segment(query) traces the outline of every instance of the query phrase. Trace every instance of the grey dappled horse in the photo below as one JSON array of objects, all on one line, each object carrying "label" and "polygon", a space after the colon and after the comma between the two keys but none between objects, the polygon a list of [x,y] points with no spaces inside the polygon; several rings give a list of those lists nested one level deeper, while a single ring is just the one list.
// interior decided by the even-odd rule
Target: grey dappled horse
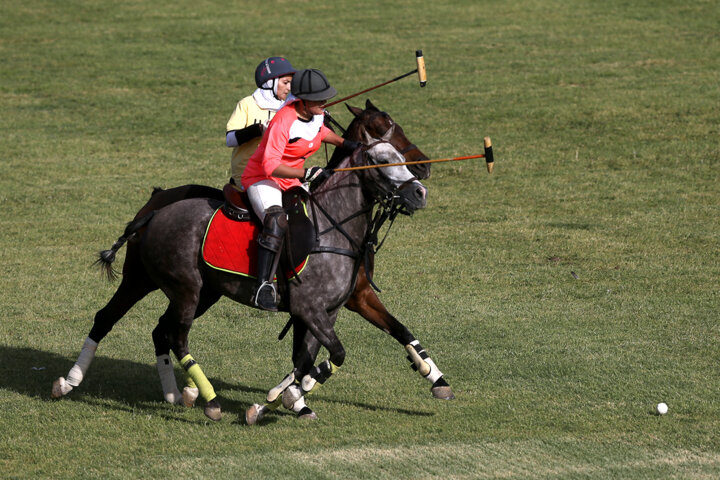
[{"label": "grey dappled horse", "polygon": [[[302,327],[329,351],[329,359],[316,366],[294,365],[298,384],[295,394],[299,398],[315,390],[342,365],[346,353],[333,328],[337,314],[352,293],[359,266],[358,258],[362,258],[375,202],[391,202],[408,214],[426,205],[426,189],[404,166],[387,168],[337,173],[329,178],[313,195],[308,215],[321,233],[319,245],[302,273],[302,281],[296,278],[290,280],[286,287],[280,283],[281,298],[292,299],[282,307],[302,322]],[[192,322],[223,296],[250,306],[250,294],[254,280],[212,269],[204,264],[200,253],[203,237],[212,214],[221,204],[218,200],[206,199],[181,200],[130,223],[123,236],[137,249],[130,277],[126,264],[121,285],[106,307],[97,314],[96,320],[103,310],[117,316],[112,325],[138,301],[159,287],[171,302],[159,322],[167,342],[206,402],[205,413],[211,419],[219,421],[222,409],[212,386],[190,353],[188,346],[188,335]],[[369,146],[361,147],[338,165],[403,162],[403,156],[388,142],[379,141]],[[66,382],[61,376],[53,386],[53,396],[58,397],[67,393],[82,380],[97,346],[86,343]],[[90,354],[83,358],[86,347]]]},{"label": "grey dappled horse", "polygon": [[[358,313],[371,323],[397,340],[407,350],[411,366],[431,384],[431,392],[435,398],[452,399],[454,395],[441,372],[409,330],[390,313],[379,299],[371,286],[369,278],[372,278],[374,257],[370,251],[368,264],[361,263],[353,293],[345,306],[351,310]],[[368,137],[389,140],[392,145],[402,153],[408,162],[427,160],[423,152],[406,137],[403,130],[387,113],[380,110],[368,100],[365,110],[347,106],[354,117],[343,137],[358,141],[367,141]],[[186,375],[187,385],[180,394],[169,354],[170,349],[161,322],[152,333],[157,359],[157,365],[165,400],[171,403],[183,403],[188,407],[192,406],[199,393],[191,378]],[[130,307],[124,301],[110,303],[96,314],[94,324],[78,361],[67,378],[77,384],[82,380],[83,369],[88,369],[86,363],[91,360],[98,343],[109,333],[115,324]],[[185,185],[165,190],[156,188],[150,199],[135,216],[135,221],[139,221],[150,212],[187,198],[209,198],[223,201],[223,193],[219,189],[198,185]],[[143,269],[139,257],[139,248],[136,242],[129,242],[122,275],[131,278],[143,277],[137,271]],[[319,347],[318,341],[311,337],[305,346],[303,334],[295,334],[293,359],[300,355],[306,355],[305,360],[314,363]],[[417,164],[407,167],[419,179],[429,178],[431,164]],[[302,418],[315,418],[315,413],[297,401],[293,410]],[[332,167],[351,153],[337,148],[328,166]],[[53,397],[63,396],[72,387],[69,383],[53,389]],[[120,248],[126,239],[122,236],[113,247],[114,252]],[[279,400],[277,386],[268,397]],[[262,408],[259,413],[263,414],[268,408]],[[148,287],[140,284],[141,290]],[[277,403],[270,403],[273,409]],[[298,325],[294,318],[292,324]]]}]

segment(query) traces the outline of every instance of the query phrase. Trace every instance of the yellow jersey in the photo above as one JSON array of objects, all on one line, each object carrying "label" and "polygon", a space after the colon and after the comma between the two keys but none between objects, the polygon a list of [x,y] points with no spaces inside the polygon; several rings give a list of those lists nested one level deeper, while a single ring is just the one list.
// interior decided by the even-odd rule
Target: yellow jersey
[{"label": "yellow jersey", "polygon": [[[259,107],[252,94],[240,100],[227,123],[226,132],[242,129],[258,123],[267,123],[272,119],[276,112],[271,110],[266,110]],[[261,141],[262,137],[256,137],[238,146],[234,147],[231,156],[231,176],[235,181],[236,185],[241,186],[241,177],[251,155],[254,153]]]}]

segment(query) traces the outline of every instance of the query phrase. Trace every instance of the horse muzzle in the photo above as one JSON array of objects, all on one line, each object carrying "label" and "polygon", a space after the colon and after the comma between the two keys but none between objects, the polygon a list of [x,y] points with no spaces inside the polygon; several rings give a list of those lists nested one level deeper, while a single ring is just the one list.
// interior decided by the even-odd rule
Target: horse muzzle
[{"label": "horse muzzle", "polygon": [[405,184],[399,188],[397,194],[404,208],[406,214],[411,214],[416,210],[425,208],[427,197],[427,189],[423,184],[416,180]]},{"label": "horse muzzle", "polygon": [[[407,166],[408,170],[419,180],[423,180],[429,178],[431,171],[431,167],[429,163],[423,163],[419,164],[412,164]],[[407,161],[425,161],[430,160],[425,155],[421,155]]]}]

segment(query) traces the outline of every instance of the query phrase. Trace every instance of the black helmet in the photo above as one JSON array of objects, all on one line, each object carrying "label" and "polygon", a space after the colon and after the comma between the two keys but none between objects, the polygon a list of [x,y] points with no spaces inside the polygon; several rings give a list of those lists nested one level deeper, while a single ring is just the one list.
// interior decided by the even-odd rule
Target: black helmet
[{"label": "black helmet", "polygon": [[291,88],[291,93],[296,97],[304,100],[319,101],[327,100],[333,97],[337,94],[337,90],[330,85],[325,75],[320,70],[314,69],[305,69],[297,72],[292,79]]},{"label": "black helmet", "polygon": [[255,73],[255,80],[256,84],[260,89],[269,80],[296,73],[296,71],[292,66],[288,60],[282,57],[269,57],[261,62],[257,67]]}]

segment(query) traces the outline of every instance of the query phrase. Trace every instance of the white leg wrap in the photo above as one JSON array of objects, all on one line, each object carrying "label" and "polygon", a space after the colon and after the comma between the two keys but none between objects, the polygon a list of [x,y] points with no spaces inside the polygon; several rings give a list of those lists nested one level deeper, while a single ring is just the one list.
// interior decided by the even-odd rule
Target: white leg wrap
[{"label": "white leg wrap", "polygon": [[269,391],[267,398],[267,403],[272,403],[276,401],[278,397],[282,394],[285,389],[293,383],[295,379],[294,372],[292,372],[284,378],[281,383]]},{"label": "white leg wrap", "polygon": [[312,391],[315,386],[317,382],[317,381],[308,374],[303,377],[301,384],[302,388],[305,392],[309,392]]},{"label": "white leg wrap", "polygon": [[165,401],[169,403],[176,404],[182,403],[182,395],[179,390],[177,384],[172,360],[169,355],[166,354],[157,356],[157,366]]},{"label": "white leg wrap", "polygon": [[82,381],[88,369],[90,364],[94,358],[98,343],[87,337],[84,343],[79,356],[76,362],[69,372],[66,382],[68,384],[72,387],[78,386]]},{"label": "white leg wrap", "polygon": [[306,407],[306,403],[304,397],[300,397],[292,406],[291,410],[296,413],[299,413],[302,409]]},{"label": "white leg wrap", "polygon": [[294,384],[288,387],[283,393],[282,398],[282,403],[285,408],[289,409],[293,409],[294,404],[303,396],[301,389],[298,385]]},{"label": "white leg wrap", "polygon": [[[437,380],[443,376],[443,374],[438,368],[433,361],[419,343],[420,342],[416,340],[405,346],[410,358],[417,368],[418,372],[432,384],[434,384]],[[416,351],[415,347],[419,348],[420,352]]]},{"label": "white leg wrap", "polygon": [[52,392],[52,398],[60,398],[67,394],[74,388],[67,383],[64,377],[60,377],[53,383]]},{"label": "white leg wrap", "polygon": [[433,385],[437,380],[443,376],[443,374],[434,363],[432,359],[429,357],[424,360],[431,368],[431,370],[429,374],[424,377]]}]

